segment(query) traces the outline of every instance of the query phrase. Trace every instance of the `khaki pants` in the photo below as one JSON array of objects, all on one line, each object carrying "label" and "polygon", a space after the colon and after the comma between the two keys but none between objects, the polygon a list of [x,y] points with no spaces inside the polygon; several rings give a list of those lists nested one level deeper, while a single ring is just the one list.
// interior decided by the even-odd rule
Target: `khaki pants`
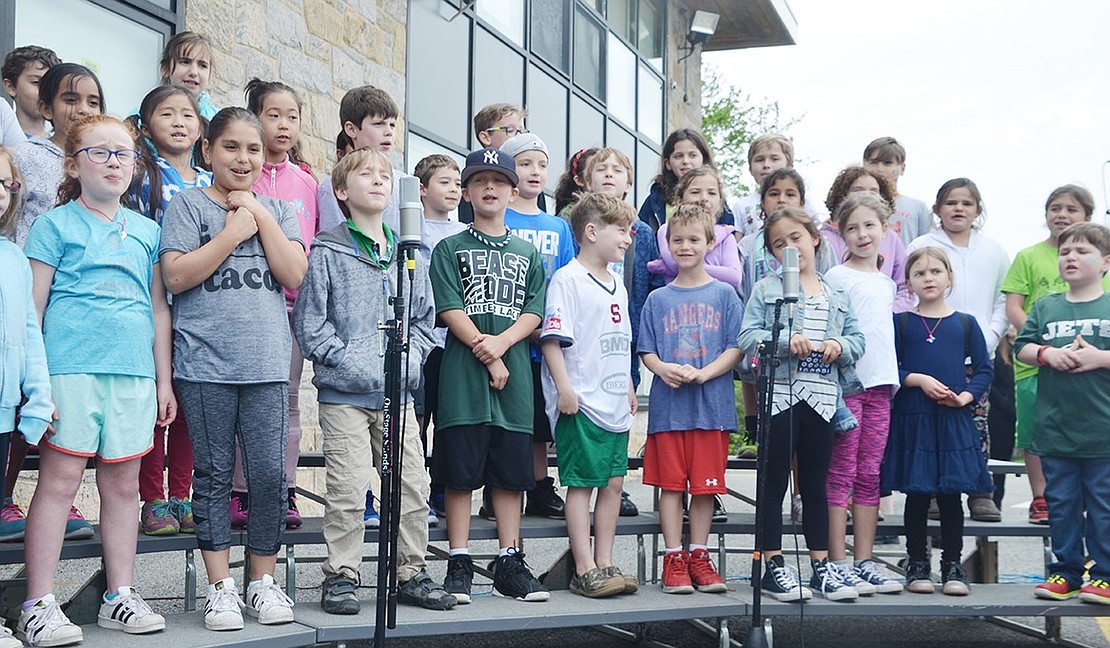
[{"label": "khaki pants", "polygon": [[[346,405],[319,403],[319,415],[326,472],[326,498],[323,532],[329,555],[321,567],[325,577],[341,574],[357,581],[363,553],[365,494],[370,485],[373,466],[381,464],[383,412]],[[409,406],[403,412],[407,419],[406,432],[402,451],[401,512],[398,538],[397,565],[398,582],[406,582],[425,568],[425,554],[428,543],[428,498],[431,490],[418,429]]]}]

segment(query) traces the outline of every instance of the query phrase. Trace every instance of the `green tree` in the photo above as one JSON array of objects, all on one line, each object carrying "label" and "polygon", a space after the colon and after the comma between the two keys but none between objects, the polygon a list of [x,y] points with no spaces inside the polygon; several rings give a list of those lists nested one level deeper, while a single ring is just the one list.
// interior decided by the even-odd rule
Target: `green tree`
[{"label": "green tree", "polygon": [[750,143],[759,135],[772,132],[785,134],[805,116],[783,119],[778,102],[765,98],[756,100],[739,88],[728,83],[714,66],[702,65],[702,93],[703,107],[702,130],[713,150],[715,159],[725,185],[733,195],[746,195],[756,191],[752,178],[747,172],[747,154]]}]

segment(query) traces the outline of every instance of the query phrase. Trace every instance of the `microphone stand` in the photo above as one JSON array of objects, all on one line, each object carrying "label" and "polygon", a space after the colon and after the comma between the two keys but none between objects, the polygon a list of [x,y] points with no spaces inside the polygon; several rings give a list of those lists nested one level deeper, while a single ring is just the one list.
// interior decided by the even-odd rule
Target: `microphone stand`
[{"label": "microphone stand", "polygon": [[404,292],[406,267],[415,268],[413,255],[418,243],[400,242],[397,249],[397,272],[396,295],[389,298],[393,308],[393,319],[377,325],[388,336],[385,357],[385,397],[383,403],[380,518],[381,523],[378,535],[378,561],[374,640],[374,648],[384,647],[386,628],[395,629],[398,593],[396,560],[400,518],[400,503],[403,448],[404,439],[399,421],[402,417],[403,368],[402,355],[408,352],[405,336],[405,305]]},{"label": "microphone stand", "polygon": [[761,514],[765,506],[766,468],[773,404],[775,370],[782,361],[776,356],[781,332],[786,326],[782,321],[782,308],[787,299],[781,298],[775,301],[774,320],[770,342],[762,342],[759,347],[757,447],[756,515],[755,520],[755,547],[752,557],[752,576],[753,600],[749,632],[743,644],[746,648],[771,648],[772,643],[770,634],[764,623],[761,609],[762,551],[764,543],[764,530]]}]

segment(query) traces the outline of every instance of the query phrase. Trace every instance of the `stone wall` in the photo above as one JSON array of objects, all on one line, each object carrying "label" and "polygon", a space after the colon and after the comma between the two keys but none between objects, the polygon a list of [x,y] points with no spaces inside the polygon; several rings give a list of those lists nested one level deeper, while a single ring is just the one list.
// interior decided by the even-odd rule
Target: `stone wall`
[{"label": "stone wall", "polygon": [[666,92],[667,124],[665,136],[674,130],[681,128],[694,128],[700,130],[702,113],[701,96],[701,48],[680,64],[679,59],[691,52],[681,49],[689,46],[686,40],[690,22],[690,13],[677,2],[667,2],[668,11],[667,20],[668,29],[666,77],[664,81]]},{"label": "stone wall", "polygon": [[[307,160],[320,177],[334,164],[334,140],[341,126],[338,119],[339,101],[346,90],[369,83],[389,92],[404,115],[407,0],[189,0],[186,6],[185,28],[203,34],[211,41],[215,50],[210,90],[215,106],[244,105],[243,86],[252,76],[285,82],[299,91],[303,104],[302,146]],[[394,162],[400,164],[400,149]]]}]

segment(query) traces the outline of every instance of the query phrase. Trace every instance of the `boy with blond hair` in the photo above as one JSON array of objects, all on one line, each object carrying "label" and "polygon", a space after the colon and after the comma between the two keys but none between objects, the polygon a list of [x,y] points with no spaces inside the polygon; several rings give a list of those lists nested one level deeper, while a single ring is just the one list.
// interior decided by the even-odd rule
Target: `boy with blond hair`
[{"label": "boy with blond hair", "polygon": [[[680,270],[673,282],[652,292],[645,303],[637,349],[645,366],[655,375],[651,386],[647,444],[644,453],[643,482],[661,489],[658,508],[665,545],[662,586],[665,593],[724,592],[727,586],[712,564],[707,547],[715,495],[725,494],[725,471],[730,433],[738,430],[731,373],[742,356],[737,344],[744,310],[734,288],[712,278],[705,270],[704,258],[714,242],[714,218],[699,204],[680,205],[668,222],[667,244]],[[689,552],[682,547],[683,497],[689,491]]]},{"label": "boy with blond hair", "polygon": [[[613,562],[613,546],[627,464],[628,433],[638,404],[630,375],[631,330],[628,297],[622,278],[609,269],[609,264],[622,261],[631,240],[631,227],[638,219],[632,206],[615,197],[594,193],[582,197],[569,214],[580,249],[577,257],[556,272],[549,285],[541,340],[543,355],[543,389],[547,405],[546,412],[559,447],[558,460],[560,479],[567,486],[566,521],[576,571],[568,586],[571,592],[595,599],[639,590],[635,577],[625,576]],[[598,492],[593,516],[594,548],[590,548],[590,498],[595,488]]]},{"label": "boy with blond hair", "polygon": [[[384,153],[364,147],[346,155],[333,170],[335,199],[346,217],[344,222],[317,235],[293,313],[293,329],[305,357],[313,362],[326,471],[326,493],[323,532],[328,555],[323,565],[322,608],[331,614],[357,614],[361,606],[356,594],[363,549],[365,498],[375,465],[381,465],[385,375],[379,353],[387,343],[376,321],[391,312],[390,296],[397,294],[397,233],[383,221],[393,183],[391,164]],[[400,602],[437,610],[448,610],[458,602],[426,573],[425,554],[428,542],[427,503],[429,484],[420,437],[411,431],[403,437],[400,479],[396,482],[401,489],[397,561]],[[408,311],[407,390],[419,383],[421,362],[430,348],[434,309],[426,267],[418,263],[413,279],[404,288]]]},{"label": "boy with blond hair", "polygon": [[[795,155],[793,143],[787,136],[779,133],[766,133],[755,138],[749,146],[747,159],[749,171],[755,181],[755,192],[749,195],[731,199],[728,207],[734,215],[736,229],[744,236],[762,231],[764,216],[761,210],[760,189],[765,179],[774,171],[786,168],[794,168],[794,159]],[[802,205],[812,217],[817,218],[819,214],[807,205]]]}]

